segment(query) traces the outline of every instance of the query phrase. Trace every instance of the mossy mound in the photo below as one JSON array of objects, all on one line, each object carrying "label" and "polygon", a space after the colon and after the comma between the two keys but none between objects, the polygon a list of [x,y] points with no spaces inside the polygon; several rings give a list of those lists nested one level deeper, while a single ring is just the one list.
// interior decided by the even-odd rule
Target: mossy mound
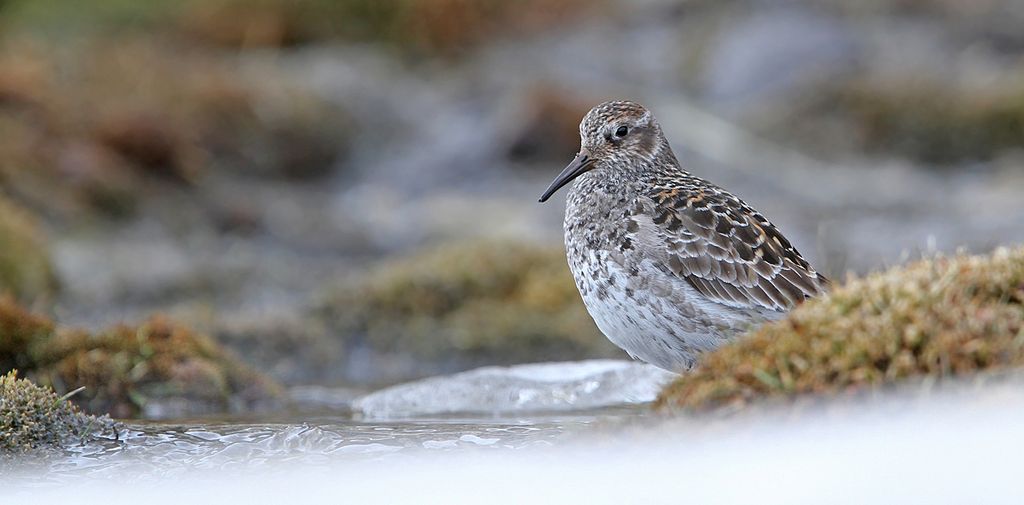
[{"label": "mossy mound", "polygon": [[83,413],[65,397],[59,397],[52,389],[39,386],[28,380],[17,378],[17,373],[12,371],[0,377],[0,455],[26,452],[30,450],[44,448],[56,448],[80,442],[102,433],[115,434],[116,424],[106,416],[98,418]]},{"label": "mossy mound", "polygon": [[84,390],[74,400],[89,413],[109,413],[120,418],[145,416],[154,417],[175,414],[193,414],[249,410],[266,405],[280,395],[280,389],[272,380],[248,367],[214,341],[162,317],[154,317],[138,326],[120,326],[95,334],[74,330],[58,329],[46,318],[32,314],[9,299],[0,299],[0,370],[21,369],[31,378],[62,393],[84,386]]},{"label": "mossy mound", "polygon": [[565,262],[562,249],[503,242],[476,242],[448,245],[382,264],[357,281],[348,283],[328,298],[325,308],[336,334],[342,335],[351,346],[365,346],[382,353],[393,352],[408,353],[422,360],[461,361],[465,363],[506,363],[620,355],[619,351],[601,335],[583,306]]},{"label": "mossy mound", "polygon": [[860,391],[914,378],[945,379],[1024,365],[1024,248],[998,250],[990,256],[960,256],[927,260],[851,281],[827,295],[804,303],[785,319],[761,327],[732,344],[706,356],[696,369],[666,387],[658,399],[657,406],[684,409],[737,408],[766,398],[787,398],[808,394],[821,395]]},{"label": "mossy mound", "polygon": [[40,361],[46,365],[36,373],[41,382],[78,387],[85,386],[89,394],[78,402],[90,412],[109,412],[118,417],[136,416],[148,410],[152,413],[155,404],[171,400],[188,402],[192,412],[222,412],[236,409],[232,402],[240,402],[242,410],[280,393],[273,382],[244,365],[211,339],[158,316],[150,319],[139,326],[121,326],[93,335],[82,332],[61,332],[39,353]]},{"label": "mossy mound", "polygon": [[45,239],[38,224],[31,214],[16,206],[0,196],[0,295],[6,292],[22,300],[36,300],[51,294],[55,289],[57,284]]}]

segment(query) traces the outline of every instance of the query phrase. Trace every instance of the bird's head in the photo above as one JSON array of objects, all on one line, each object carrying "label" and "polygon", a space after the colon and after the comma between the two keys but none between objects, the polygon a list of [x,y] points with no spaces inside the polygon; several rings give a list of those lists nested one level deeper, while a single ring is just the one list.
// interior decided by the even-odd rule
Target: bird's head
[{"label": "bird's head", "polygon": [[580,123],[581,148],[576,157],[554,180],[540,198],[539,202],[544,202],[559,189],[584,173],[596,168],[607,167],[620,167],[624,169],[645,161],[652,161],[667,148],[667,143],[659,125],[650,111],[642,105],[629,101],[609,101],[596,106],[587,113]]}]

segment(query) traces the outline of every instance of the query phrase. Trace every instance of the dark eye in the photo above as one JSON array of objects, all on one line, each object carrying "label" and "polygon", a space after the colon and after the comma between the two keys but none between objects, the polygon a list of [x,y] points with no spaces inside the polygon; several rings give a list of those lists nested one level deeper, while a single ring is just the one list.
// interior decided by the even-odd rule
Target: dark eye
[{"label": "dark eye", "polygon": [[629,130],[627,126],[623,125],[619,126],[615,132],[615,136],[619,138],[625,137],[628,133]]}]

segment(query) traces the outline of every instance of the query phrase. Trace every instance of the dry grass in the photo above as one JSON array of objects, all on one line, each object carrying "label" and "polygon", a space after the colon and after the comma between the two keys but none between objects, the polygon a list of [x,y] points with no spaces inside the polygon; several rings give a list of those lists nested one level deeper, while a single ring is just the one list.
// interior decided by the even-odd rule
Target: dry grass
[{"label": "dry grass", "polygon": [[960,256],[927,260],[848,282],[828,295],[803,304],[783,320],[762,327],[734,343],[706,356],[695,371],[682,377],[663,390],[657,403],[660,408],[709,409],[720,407],[737,408],[770,398],[791,398],[801,395],[829,395],[866,390],[914,378],[945,379],[1024,365],[1024,248],[1000,249],[990,256]]}]

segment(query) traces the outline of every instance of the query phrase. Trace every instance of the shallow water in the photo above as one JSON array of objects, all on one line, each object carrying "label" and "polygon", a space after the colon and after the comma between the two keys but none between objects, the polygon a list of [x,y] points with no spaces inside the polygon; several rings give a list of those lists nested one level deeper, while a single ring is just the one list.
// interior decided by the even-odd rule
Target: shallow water
[{"label": "shallow water", "polygon": [[92,480],[145,481],[162,479],[194,471],[255,470],[283,464],[316,465],[346,461],[400,459],[426,452],[514,451],[530,448],[550,447],[596,427],[610,427],[646,418],[649,412],[643,407],[623,407],[559,415],[536,414],[501,417],[472,417],[424,418],[382,422],[335,417],[324,417],[267,423],[242,422],[126,423],[118,438],[88,443],[42,459],[28,460],[9,476],[17,483],[32,486],[57,485],[82,479]]}]

